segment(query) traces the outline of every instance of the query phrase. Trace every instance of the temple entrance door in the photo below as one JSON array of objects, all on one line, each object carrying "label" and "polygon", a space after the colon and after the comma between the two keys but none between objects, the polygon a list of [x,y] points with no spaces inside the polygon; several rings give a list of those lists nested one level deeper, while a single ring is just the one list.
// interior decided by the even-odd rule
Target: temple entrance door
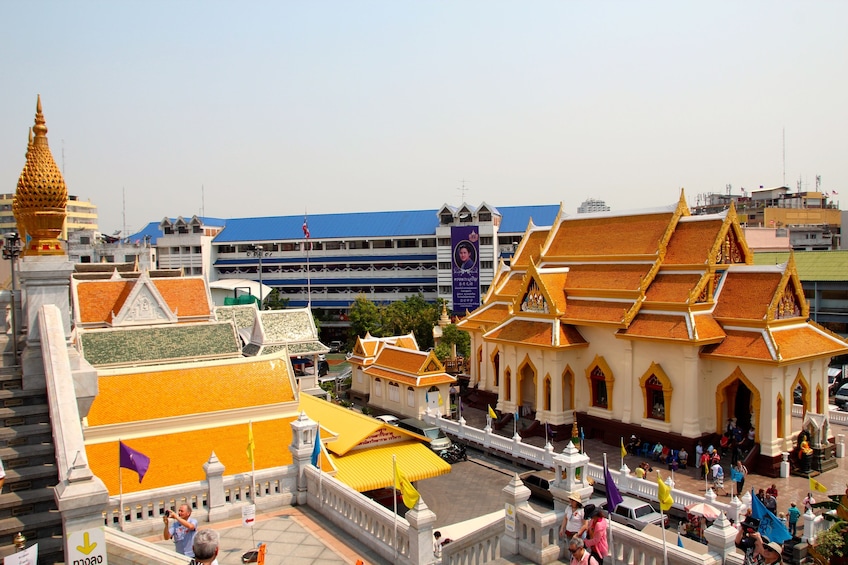
[{"label": "temple entrance door", "polygon": [[527,416],[536,411],[536,385],[535,372],[532,366],[528,363],[523,365],[520,370],[519,377],[520,401],[521,417]]},{"label": "temple entrance door", "polygon": [[750,390],[742,381],[737,379],[725,389],[727,413],[725,419],[722,430],[726,429],[728,419],[735,417],[737,421],[737,425],[744,433],[751,427],[752,423],[751,418],[753,409],[752,404],[752,395]]}]

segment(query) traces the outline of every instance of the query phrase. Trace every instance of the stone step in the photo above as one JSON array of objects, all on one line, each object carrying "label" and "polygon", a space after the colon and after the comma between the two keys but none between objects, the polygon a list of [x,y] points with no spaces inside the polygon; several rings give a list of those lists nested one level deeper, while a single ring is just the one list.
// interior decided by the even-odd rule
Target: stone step
[{"label": "stone step", "polygon": [[34,424],[44,422],[49,422],[49,410],[47,404],[39,404],[37,405],[26,405],[9,408],[0,407],[0,426],[11,427]]},{"label": "stone step", "polygon": [[55,511],[25,514],[0,520],[0,547],[12,544],[15,535],[20,532],[27,537],[28,542],[27,546],[42,538],[50,538],[56,535],[63,536],[61,517],[59,511]]},{"label": "stone step", "polygon": [[39,465],[55,462],[55,452],[53,444],[49,443],[39,443],[37,444],[28,444],[12,446],[6,446],[0,447],[0,457],[6,470],[34,465]]},{"label": "stone step", "polygon": [[[26,547],[28,548],[38,542],[38,565],[47,565],[64,563],[64,541],[62,535],[58,535],[47,538],[42,538],[31,540],[27,538]],[[0,546],[0,558],[4,558],[16,552],[13,544]]]},{"label": "stone step", "polygon": [[37,489],[16,491],[0,494],[0,519],[10,518],[23,514],[28,514],[45,512],[55,510],[56,506],[53,488],[39,488]]},{"label": "stone step", "polygon": [[0,427],[0,447],[11,447],[30,444],[38,444],[48,442],[52,442],[52,428],[50,424],[45,421],[40,423],[10,427]]},{"label": "stone step", "polygon": [[23,390],[18,388],[0,388],[0,407],[7,408],[14,408],[20,406],[42,404],[46,406],[48,402],[46,389]]},{"label": "stone step", "polygon": [[54,463],[39,465],[6,470],[6,479],[4,487],[4,492],[7,488],[9,492],[55,486],[58,481],[58,472]]}]

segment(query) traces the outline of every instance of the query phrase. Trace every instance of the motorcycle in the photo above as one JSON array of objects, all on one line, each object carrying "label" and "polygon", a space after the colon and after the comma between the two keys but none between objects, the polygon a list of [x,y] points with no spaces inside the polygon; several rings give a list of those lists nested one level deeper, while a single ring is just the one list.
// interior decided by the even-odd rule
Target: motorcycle
[{"label": "motorcycle", "polygon": [[439,455],[442,459],[451,464],[463,461],[467,461],[468,459],[465,446],[459,443],[453,443],[450,447],[441,451]]}]

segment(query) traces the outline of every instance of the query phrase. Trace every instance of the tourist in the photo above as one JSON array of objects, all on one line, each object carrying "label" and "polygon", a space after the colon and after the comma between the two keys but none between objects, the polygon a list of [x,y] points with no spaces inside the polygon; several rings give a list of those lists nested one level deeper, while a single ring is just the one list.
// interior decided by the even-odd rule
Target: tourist
[{"label": "tourist", "polygon": [[764,506],[773,514],[776,514],[777,506],[777,501],[775,497],[767,490],[765,494],[765,498],[763,502]]},{"label": "tourist", "polygon": [[797,537],[797,523],[800,517],[800,511],[797,507],[795,502],[792,502],[789,508],[787,517],[789,533],[793,536],[793,538]]},{"label": "tourist", "polygon": [[582,538],[575,536],[569,540],[568,549],[571,554],[570,565],[601,565],[585,548],[584,540]]},{"label": "tourist", "polygon": [[0,490],[1,492],[4,485],[6,476],[6,475],[2,461],[2,459],[0,459]]},{"label": "tourist", "polygon": [[570,541],[584,526],[584,511],[581,500],[578,495],[572,494],[569,498],[570,506],[566,511],[562,524],[559,531],[559,537]]},{"label": "tourist", "polygon": [[679,464],[681,469],[686,469],[688,461],[688,453],[684,447],[679,450],[678,455]]},{"label": "tourist", "polygon": [[[193,545],[193,541],[195,536],[198,523],[196,519],[191,518],[191,510],[187,504],[184,504],[179,507],[178,514],[172,510],[168,509],[163,517],[164,525],[163,536],[165,540],[173,539],[175,544],[175,552],[194,558]],[[168,519],[174,519],[173,523]]]},{"label": "tourist", "polygon": [[590,550],[594,557],[601,563],[608,554],[609,550],[607,534],[608,524],[605,511],[601,508],[596,508],[592,514],[590,522],[587,531],[587,537],[585,544]]},{"label": "tourist", "polygon": [[734,467],[736,480],[736,491],[737,495],[738,495],[744,492],[744,486],[748,473],[747,467],[743,464],[741,460],[737,460]]},{"label": "tourist", "polygon": [[199,565],[218,565],[217,556],[219,549],[219,535],[215,530],[209,529],[202,529],[197,531],[196,535],[194,536],[193,547],[195,563]]},{"label": "tourist", "polygon": [[713,489],[716,494],[718,490],[721,489],[725,495],[729,496],[729,493],[724,489],[723,484],[724,475],[722,466],[718,462],[711,467],[711,471],[713,478]]},{"label": "tourist", "polygon": [[812,512],[812,505],[816,503],[811,492],[808,493],[803,502],[804,509],[804,513]]},{"label": "tourist", "polygon": [[663,445],[659,442],[657,442],[652,451],[652,456],[653,460],[658,461],[662,453],[663,449]]},{"label": "tourist", "polygon": [[433,535],[434,535],[433,548],[434,555],[437,559],[441,557],[442,547],[442,543],[441,539],[442,535],[440,531],[435,531]]},{"label": "tourist", "polygon": [[767,489],[766,490],[766,494],[769,494],[776,499],[778,496],[778,490],[775,484],[774,483]]}]

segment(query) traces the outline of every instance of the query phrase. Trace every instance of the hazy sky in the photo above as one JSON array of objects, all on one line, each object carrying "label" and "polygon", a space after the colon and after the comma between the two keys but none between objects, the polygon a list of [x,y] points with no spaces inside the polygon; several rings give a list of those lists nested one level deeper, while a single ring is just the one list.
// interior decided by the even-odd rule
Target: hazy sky
[{"label": "hazy sky", "polygon": [[433,208],[462,202],[463,179],[466,203],[500,205],[564,203],[569,214],[587,197],[603,198],[615,211],[673,203],[683,186],[692,205],[699,193],[782,185],[784,181],[794,190],[800,178],[810,191],[821,174],[823,191],[848,191],[848,32],[848,2],[444,1],[111,2],[8,0],[0,4],[0,192],[13,192],[25,160],[27,129],[32,125],[37,94],[41,93],[53,156],[64,171],[69,192],[97,203],[103,232],[123,228],[123,190],[128,232],[167,216],[243,217],[316,213]]}]

